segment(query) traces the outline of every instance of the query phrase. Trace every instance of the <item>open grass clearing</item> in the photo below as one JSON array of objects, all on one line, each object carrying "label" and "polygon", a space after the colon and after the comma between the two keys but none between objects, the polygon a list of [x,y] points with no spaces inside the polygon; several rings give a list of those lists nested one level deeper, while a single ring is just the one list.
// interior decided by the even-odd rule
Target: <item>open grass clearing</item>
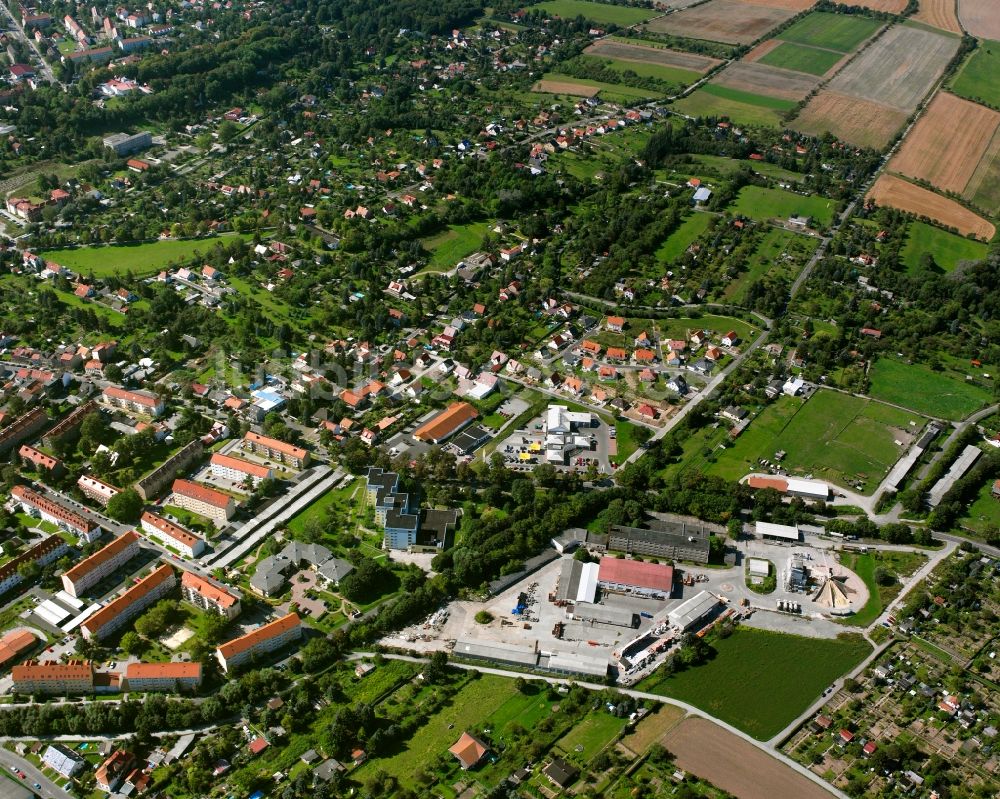
[{"label": "open grass clearing", "polygon": [[760,58],[758,63],[780,68],[821,76],[825,74],[842,59],[842,54],[833,51],[790,42],[782,42],[780,45]]},{"label": "open grass clearing", "polygon": [[181,262],[198,254],[206,255],[219,244],[229,244],[238,239],[251,240],[252,236],[248,234],[222,234],[214,237],[198,239],[168,239],[138,244],[121,244],[101,246],[91,246],[41,251],[40,255],[84,276],[92,275],[96,278],[131,272],[138,277],[158,272],[172,262]]},{"label": "open grass clearing", "polygon": [[595,61],[604,64],[615,72],[623,74],[623,80],[628,80],[624,73],[631,72],[642,78],[652,78],[679,85],[686,85],[696,82],[701,76],[699,72],[655,63],[642,63],[630,60],[624,60],[610,59],[602,56],[584,55],[583,58],[588,61]]},{"label": "open grass clearing", "polygon": [[579,16],[597,23],[629,26],[643,22],[655,16],[658,13],[652,10],[623,5],[616,5],[578,0],[547,0],[529,8],[538,9],[547,14],[565,19],[573,19]]},{"label": "open grass clearing", "polygon": [[825,12],[815,12],[806,16],[780,33],[777,37],[788,42],[836,51],[842,54],[848,53],[872,35],[881,27],[882,23],[873,19],[857,15],[848,15]]},{"label": "open grass clearing", "polygon": [[[854,666],[870,653],[872,647],[859,636],[842,636],[836,639],[809,638],[740,627],[727,638],[712,641],[715,656],[705,664],[665,677],[656,673],[639,684],[639,689],[668,696],[691,704],[761,740],[766,740],[780,731],[820,695],[825,687]],[[797,676],[794,680],[787,679],[790,674]]]},{"label": "open grass clearing", "polygon": [[981,535],[1000,530],[1000,499],[993,494],[994,479],[987,479],[959,522],[960,526],[977,534]]},{"label": "open grass clearing", "polygon": [[951,88],[954,93],[969,100],[982,102],[1000,109],[1000,42],[991,40],[983,40],[951,82]]},{"label": "open grass clearing", "polygon": [[957,420],[965,417],[990,401],[991,393],[958,373],[947,371],[935,371],[926,366],[918,364],[907,364],[891,358],[879,358],[872,367],[869,374],[871,385],[869,393],[872,397],[911,408],[917,412],[946,419]]},{"label": "open grass clearing", "polygon": [[627,720],[613,716],[607,713],[598,711],[590,714],[585,719],[575,726],[564,736],[557,741],[556,748],[562,751],[570,760],[575,760],[583,767],[622,733]]},{"label": "open grass clearing", "polygon": [[945,272],[951,272],[963,262],[981,261],[987,256],[988,244],[957,235],[920,221],[913,221],[908,228],[906,243],[902,251],[902,259],[910,273],[916,273],[919,269],[923,255],[928,254],[933,257],[935,263]]},{"label": "open grass clearing", "polygon": [[836,205],[833,200],[814,195],[805,196],[781,190],[755,186],[745,186],[729,209],[735,214],[739,214],[762,221],[773,219],[786,219],[793,216],[809,217],[822,224],[831,224]]},{"label": "open grass clearing", "polygon": [[345,522],[361,505],[361,495],[358,480],[351,480],[343,486],[322,495],[314,502],[290,519],[287,525],[289,530],[295,535],[300,535],[314,522],[323,522],[329,517],[334,514],[342,516]]},{"label": "open grass clearing", "polygon": [[[724,118],[741,125],[758,125],[768,127],[779,127],[782,123],[780,109],[775,109],[759,103],[736,99],[740,95],[746,94],[710,84],[706,84],[687,96],[675,102],[672,108],[691,117],[714,117],[720,119]],[[749,99],[771,100],[758,95]]]},{"label": "open grass clearing", "polygon": [[714,217],[707,213],[693,213],[686,218],[677,229],[672,232],[654,254],[656,260],[662,263],[670,263],[682,255],[699,236],[707,230]]},{"label": "open grass clearing", "polygon": [[421,246],[430,253],[428,268],[432,270],[451,269],[461,260],[480,248],[483,238],[489,228],[489,222],[473,222],[461,225],[452,225],[446,230],[433,236],[421,240]]},{"label": "open grass clearing", "polygon": [[664,96],[662,92],[653,91],[639,88],[587,79],[581,79],[556,73],[548,73],[532,87],[532,91],[559,95],[563,94],[574,96],[593,96],[599,93],[602,98],[613,102],[618,101],[628,102],[640,98],[658,99]]},{"label": "open grass clearing", "polygon": [[868,601],[860,610],[843,620],[845,625],[861,627],[866,627],[875,621],[885,608],[895,599],[902,587],[898,580],[890,585],[880,585],[876,579],[876,570],[881,568],[902,578],[910,575],[926,562],[926,557],[917,553],[888,551],[877,551],[869,554],[844,553],[841,563],[861,577],[869,591]]},{"label": "open grass clearing", "polygon": [[786,452],[782,465],[790,474],[828,480],[840,485],[855,484],[864,493],[870,493],[904,452],[908,444],[923,428],[925,419],[919,415],[839,392],[820,389],[808,401],[784,396],[767,406],[731,446],[719,452],[716,461],[705,471],[735,480],[760,469],[759,459],[773,460],[777,451]]}]

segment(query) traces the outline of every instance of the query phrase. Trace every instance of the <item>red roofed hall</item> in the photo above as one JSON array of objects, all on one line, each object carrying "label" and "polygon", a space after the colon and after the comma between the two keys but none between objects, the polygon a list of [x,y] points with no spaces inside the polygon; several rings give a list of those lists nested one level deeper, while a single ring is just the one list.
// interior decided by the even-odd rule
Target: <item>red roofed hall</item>
[{"label": "red roofed hall", "polygon": [[436,415],[416,429],[413,434],[414,439],[434,444],[439,443],[449,438],[478,417],[478,413],[472,405],[466,402],[455,402],[445,410]]},{"label": "red roofed hall", "polygon": [[635,593],[671,595],[673,580],[673,567],[666,565],[604,556],[599,563],[598,581],[604,588]]}]

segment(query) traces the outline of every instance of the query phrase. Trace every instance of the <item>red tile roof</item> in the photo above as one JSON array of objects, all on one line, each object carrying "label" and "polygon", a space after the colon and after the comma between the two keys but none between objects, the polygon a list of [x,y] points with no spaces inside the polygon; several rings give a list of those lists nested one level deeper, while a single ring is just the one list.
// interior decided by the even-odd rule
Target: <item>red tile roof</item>
[{"label": "red tile roof", "polygon": [[264,641],[277,637],[294,628],[300,626],[300,617],[293,612],[274,621],[260,627],[245,635],[227,642],[217,648],[225,660],[252,648]]},{"label": "red tile roof", "polygon": [[181,579],[182,586],[188,587],[201,595],[223,607],[231,607],[239,600],[234,595],[203,578],[191,572],[185,571]]},{"label": "red tile roof", "polygon": [[175,479],[172,485],[172,492],[221,508],[226,508],[233,499],[228,494],[185,479]]},{"label": "red tile roof", "polygon": [[462,425],[478,417],[478,413],[473,406],[465,402],[455,402],[446,409],[416,429],[412,436],[418,440],[442,440],[458,429]]},{"label": "red tile roof", "polygon": [[673,568],[667,565],[610,557],[603,557],[599,565],[599,581],[624,584],[638,587],[659,590],[669,594],[672,587]]},{"label": "red tile roof", "polygon": [[129,531],[114,540],[90,556],[78,563],[66,572],[64,576],[68,577],[72,581],[77,580],[89,573],[117,555],[132,544],[140,540],[139,535],[134,531]]},{"label": "red tile roof", "polygon": [[249,441],[279,452],[283,454],[302,459],[306,457],[307,453],[305,449],[295,446],[286,442],[264,436],[251,431],[244,434],[244,441]]},{"label": "red tile roof", "polygon": [[163,564],[130,588],[122,595],[105,606],[83,622],[82,626],[93,634],[137,601],[141,599],[173,575],[173,570],[169,565]]},{"label": "red tile roof", "polygon": [[267,478],[270,473],[269,469],[261,465],[252,463],[243,459],[219,453],[214,453],[211,458],[211,464],[220,466],[242,472],[255,477]]}]

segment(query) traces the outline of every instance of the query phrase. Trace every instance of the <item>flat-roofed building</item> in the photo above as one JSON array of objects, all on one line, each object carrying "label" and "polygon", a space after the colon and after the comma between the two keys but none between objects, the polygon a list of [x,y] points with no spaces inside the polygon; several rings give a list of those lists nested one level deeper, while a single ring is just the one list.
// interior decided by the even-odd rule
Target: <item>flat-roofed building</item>
[{"label": "flat-roofed building", "polygon": [[413,438],[419,441],[435,444],[445,441],[477,418],[479,413],[472,405],[466,402],[455,402],[420,426],[413,433]]},{"label": "flat-roofed building", "polygon": [[23,694],[46,694],[89,693],[93,691],[94,681],[94,671],[92,662],[81,660],[71,660],[65,663],[50,661],[41,662],[30,660],[22,664],[14,666],[12,670],[12,678],[15,692]]},{"label": "flat-roofed building", "polygon": [[77,486],[85,496],[106,507],[110,501],[111,498],[120,493],[119,489],[91,475],[82,475],[77,482]]},{"label": "flat-roofed building", "polygon": [[613,525],[608,537],[607,549],[627,553],[702,563],[707,563],[709,558],[711,530],[706,525],[696,522],[653,519],[648,528],[640,528],[618,525]]},{"label": "flat-roofed building", "polygon": [[192,572],[185,571],[182,575],[181,582],[182,595],[186,601],[204,610],[218,614],[230,620],[238,616],[241,611],[240,598],[228,590]]},{"label": "flat-roofed building", "polygon": [[116,386],[108,386],[103,390],[102,395],[103,402],[109,406],[126,410],[135,413],[156,417],[162,415],[166,407],[164,401],[157,395],[147,391],[137,391],[129,390]]},{"label": "flat-roofed building", "polygon": [[144,500],[148,501],[160,495],[170,484],[177,474],[202,457],[204,450],[204,443],[199,439],[194,439],[135,484],[136,490]]},{"label": "flat-roofed building", "polygon": [[249,663],[256,657],[273,652],[300,638],[302,634],[300,618],[297,614],[291,613],[260,627],[243,636],[225,643],[217,648],[216,656],[224,672],[228,673]]},{"label": "flat-roofed building", "polygon": [[147,536],[154,539],[163,545],[177,550],[190,559],[196,557],[204,551],[206,545],[203,539],[182,527],[152,512],[144,511],[141,518],[141,528]]},{"label": "flat-roofed building", "polygon": [[0,595],[20,584],[23,580],[20,570],[21,566],[28,563],[36,563],[40,566],[44,566],[55,561],[69,550],[64,538],[57,534],[53,534],[0,566]]},{"label": "flat-roofed building", "polygon": [[202,665],[198,662],[145,663],[134,662],[126,666],[123,690],[132,691],[161,691],[178,692],[193,691],[200,687],[202,680]]},{"label": "flat-roofed building", "polygon": [[223,478],[236,483],[242,483],[249,479],[255,488],[262,480],[273,478],[273,469],[238,458],[216,452],[211,457],[210,464],[213,476]]},{"label": "flat-roofed building", "polygon": [[78,597],[92,587],[100,582],[130,560],[140,554],[140,536],[134,531],[130,531],[115,539],[104,547],[77,564],[62,575],[63,588],[71,597]]},{"label": "flat-roofed building", "polygon": [[756,535],[766,539],[778,540],[788,542],[798,542],[802,538],[798,527],[793,525],[785,525],[760,521],[755,522],[755,523],[755,531]]},{"label": "flat-roofed building", "polygon": [[234,514],[236,508],[234,499],[228,494],[185,479],[176,479],[172,486],[172,493],[169,503],[210,519],[219,527],[223,527]]},{"label": "flat-roofed building", "polygon": [[243,436],[242,448],[296,468],[301,468],[307,465],[309,460],[309,452],[303,448],[250,431]]},{"label": "flat-roofed building", "polygon": [[72,510],[52,499],[24,486],[17,485],[11,491],[12,497],[18,501],[25,513],[41,519],[77,536],[83,541],[89,543],[98,539],[102,533],[100,525],[87,516]]},{"label": "flat-roofed building", "polygon": [[81,626],[84,637],[88,639],[95,638],[99,640],[108,637],[138,615],[145,609],[167,594],[177,583],[175,573],[169,565],[164,564],[160,566],[129,589],[123,594],[85,620]]},{"label": "flat-roofed building", "polygon": [[707,591],[701,591],[668,612],[668,619],[673,626],[685,632],[697,626],[714,614],[721,604],[718,598]]}]

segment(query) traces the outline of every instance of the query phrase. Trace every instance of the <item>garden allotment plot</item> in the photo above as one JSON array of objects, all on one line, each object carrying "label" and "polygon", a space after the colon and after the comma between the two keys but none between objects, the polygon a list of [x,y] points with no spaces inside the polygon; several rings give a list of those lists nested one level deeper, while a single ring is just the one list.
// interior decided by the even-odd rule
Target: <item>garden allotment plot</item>
[{"label": "garden allotment plot", "polygon": [[926,420],[922,416],[865,399],[821,388],[808,400],[782,397],[764,409],[730,448],[717,454],[717,460],[705,470],[733,480],[760,469],[760,458],[773,461],[776,451],[783,450],[786,454],[781,464],[794,476],[810,475],[843,486],[861,482],[861,493],[871,493],[922,429]]}]

